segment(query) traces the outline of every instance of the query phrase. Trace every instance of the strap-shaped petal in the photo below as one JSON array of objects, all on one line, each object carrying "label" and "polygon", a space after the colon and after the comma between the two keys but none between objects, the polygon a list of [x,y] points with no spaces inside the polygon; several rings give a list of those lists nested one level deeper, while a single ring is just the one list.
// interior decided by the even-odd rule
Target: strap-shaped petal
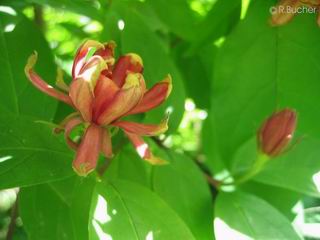
[{"label": "strap-shaped petal", "polygon": [[73,79],[77,78],[80,71],[86,61],[86,57],[89,51],[93,48],[97,49],[95,50],[103,49],[104,47],[105,46],[101,43],[97,41],[91,40],[86,40],[78,49],[73,63],[72,70],[72,75]]},{"label": "strap-shaped petal", "polygon": [[140,73],[129,73],[123,86],[117,93],[113,99],[110,103],[97,119],[97,123],[101,125],[107,125],[119,118],[125,114],[133,108],[140,102],[145,91],[145,83],[143,77]]},{"label": "strap-shaped petal", "polygon": [[110,103],[115,96],[115,95],[119,90],[118,86],[111,80],[105,76],[101,75],[99,79],[95,88],[95,97],[93,107],[93,113],[94,119],[95,121],[98,117],[103,111]]},{"label": "strap-shaped petal", "polygon": [[81,176],[85,176],[89,173],[95,169],[101,148],[102,135],[102,131],[103,129],[96,125],[93,124],[88,127],[78,148],[75,159],[73,162],[73,167],[77,174]]},{"label": "strap-shaped petal", "polygon": [[111,135],[109,131],[109,129],[103,129],[102,141],[101,150],[103,154],[106,158],[112,158],[113,156],[112,146]]},{"label": "strap-shaped petal", "polygon": [[159,135],[167,131],[168,127],[168,117],[166,117],[166,118],[162,120],[160,124],[156,125],[152,124],[144,124],[131,122],[125,121],[118,121],[112,124],[113,125],[121,128],[125,131],[131,133],[141,136],[154,136]]},{"label": "strap-shaped petal", "polygon": [[[296,11],[297,7],[298,9],[302,4],[300,0],[281,0],[276,6],[273,10],[271,19],[270,21],[271,25],[276,26],[278,26],[283,25],[287,23],[295,16]],[[290,10],[287,9],[289,8]]]},{"label": "strap-shaped petal", "polygon": [[160,158],[154,156],[150,150],[149,145],[138,135],[124,131],[127,136],[135,148],[140,157],[146,161],[154,165],[163,165],[168,163],[168,162]]},{"label": "strap-shaped petal", "polygon": [[69,92],[69,87],[65,82],[63,76],[63,70],[60,68],[57,69],[56,85],[57,87],[66,92]]},{"label": "strap-shaped petal", "polygon": [[70,86],[70,90],[69,95],[74,105],[81,114],[84,120],[88,122],[91,122],[92,118],[92,106],[94,97],[92,92],[91,89],[89,82],[81,78],[79,78],[72,82]]},{"label": "strap-shaped petal", "polygon": [[33,85],[41,91],[49,95],[50,96],[62,101],[72,106],[73,106],[72,102],[69,96],[57,90],[52,86],[48,84],[44,81],[41,78],[36,72],[34,72],[33,68],[37,61],[37,54],[36,52],[30,56],[28,60],[24,70],[26,75]]},{"label": "strap-shaped petal", "polygon": [[74,150],[77,150],[78,146],[78,144],[71,139],[70,135],[73,129],[79,125],[82,124],[82,120],[80,118],[76,117],[77,118],[73,118],[68,121],[65,126],[65,134],[64,134],[66,142],[67,142],[68,146]]},{"label": "strap-shaped petal", "polygon": [[75,118],[79,118],[80,116],[79,112],[74,112],[70,114],[61,121],[58,126],[53,129],[54,134],[58,134],[64,131],[67,123],[72,119]]},{"label": "strap-shaped petal", "polygon": [[120,88],[125,82],[125,80],[129,72],[137,73],[141,73],[143,70],[143,63],[141,58],[138,54],[130,53],[120,57],[116,63],[112,74],[112,79]]},{"label": "strap-shaped petal", "polygon": [[164,102],[167,99],[171,92],[172,88],[172,80],[170,75],[168,75],[165,79],[157,83],[150,89],[145,93],[143,97],[141,102],[134,108],[125,115],[127,115],[141,113],[146,112],[158,106]]}]

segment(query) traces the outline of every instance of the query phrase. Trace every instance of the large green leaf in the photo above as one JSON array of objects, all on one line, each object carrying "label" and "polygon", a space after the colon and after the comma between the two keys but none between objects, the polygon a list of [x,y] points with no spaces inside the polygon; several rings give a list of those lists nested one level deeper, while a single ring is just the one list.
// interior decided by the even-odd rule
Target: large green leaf
[{"label": "large green leaf", "polygon": [[[53,84],[55,80],[56,67],[53,61],[53,57],[49,48],[42,34],[35,24],[20,14],[16,16],[0,13],[0,73],[1,88],[0,89],[0,104],[9,111],[18,114],[24,114],[34,116],[48,120],[53,117],[56,107],[57,101],[47,96],[36,89],[32,85],[27,79],[24,72],[24,67],[29,56],[36,50],[39,55],[39,60],[36,69],[39,73],[48,83]],[[16,27],[11,31],[7,30],[10,25]],[[32,35],[32,40],[29,39]]]},{"label": "large green leaf", "polygon": [[192,11],[187,1],[183,0],[172,0],[169,2],[165,0],[148,0],[147,2],[152,6],[157,14],[164,24],[166,24],[170,30],[179,36],[187,40],[193,40],[197,38],[197,35],[195,31],[197,24],[201,19],[196,13]]},{"label": "large green leaf", "polygon": [[227,239],[234,240],[260,240],[273,239],[290,240],[301,239],[295,231],[290,223],[279,211],[263,200],[250,194],[246,194],[241,192],[225,193],[221,192],[218,196],[215,207],[215,219],[214,223],[215,229],[215,235],[217,240],[223,240]]},{"label": "large green leaf", "polygon": [[93,181],[89,179],[84,180],[77,177],[76,178],[72,178],[60,182],[40,185],[27,188],[23,188],[19,196],[20,213],[26,230],[30,239],[37,240],[41,240],[45,239],[52,240],[62,239],[69,240],[88,240],[88,229],[84,226],[88,225],[90,203],[92,190],[94,185]]},{"label": "large green leaf", "polygon": [[0,115],[0,189],[22,186],[27,186],[52,181],[74,175],[71,164],[73,154],[71,150],[67,148],[65,144],[60,142],[58,136],[53,136],[52,132],[48,127],[38,123],[35,123],[33,119],[22,117],[14,117],[11,115]]},{"label": "large green leaf", "polygon": [[175,49],[173,49],[175,56],[176,61],[184,81],[186,88],[188,97],[192,98],[195,102],[198,108],[209,109],[210,105],[211,89],[211,82],[213,71],[213,60],[217,50],[215,46],[211,45],[204,47],[199,50],[193,55],[187,55],[186,52],[189,45],[183,43],[178,45]]},{"label": "large green leaf", "polygon": [[251,181],[244,184],[240,187],[242,191],[248,192],[255,195],[264,200],[274,207],[279,211],[291,221],[293,221],[296,216],[294,212],[294,208],[300,199],[303,194],[295,192],[287,189],[268,185],[260,183],[253,181]]},{"label": "large green leaf", "polygon": [[115,180],[111,182],[104,182],[97,184],[93,194],[89,224],[89,240],[112,239],[126,240],[129,239],[165,239],[186,239],[190,240],[195,239],[190,231],[176,213],[170,209],[166,203],[148,189],[133,183],[119,180]]},{"label": "large green leaf", "polygon": [[[104,177],[106,179],[119,179],[137,183],[143,185],[147,187],[151,187],[151,179],[150,175],[152,166],[144,161],[144,160],[140,158],[133,146],[129,145],[124,147],[121,150],[111,162],[110,167],[108,168]],[[162,166],[157,166],[160,167]]]},{"label": "large green leaf", "polygon": [[147,187],[156,193],[182,218],[197,239],[212,239],[213,234],[212,227],[213,216],[207,212],[212,213],[212,199],[208,185],[198,167],[192,160],[184,155],[172,152],[161,151],[155,147],[154,153],[171,163],[165,166],[153,166],[147,163],[140,158],[133,149],[124,148],[112,162],[105,176],[105,180],[115,179],[119,179],[138,183]]},{"label": "large green leaf", "polygon": [[186,223],[197,239],[213,239],[212,221],[213,223],[212,208],[212,200],[210,190],[203,174],[195,163],[189,158],[181,154],[169,152],[168,156],[171,164],[161,167],[156,167],[153,171],[153,176],[152,180],[153,186],[153,191],[155,192],[167,202],[179,215]]},{"label": "large green leaf", "polygon": [[198,33],[197,37],[192,48],[193,51],[202,45],[206,44],[211,43],[216,40],[220,37],[226,36],[240,20],[241,4],[242,0],[231,0],[227,1],[221,0],[217,0],[214,4],[206,16],[199,24],[197,27]]},{"label": "large green leaf", "polygon": [[317,135],[319,128],[318,120],[320,116],[320,111],[317,110],[316,103],[320,101],[319,88],[319,77],[320,71],[317,61],[320,57],[319,45],[320,31],[316,25],[312,14],[298,14],[293,21],[282,27],[271,27],[268,22],[270,15],[269,10],[274,1],[257,0],[252,3],[245,20],[240,23],[228,38],[218,54],[216,63],[213,89],[214,93],[212,102],[214,119],[218,133],[221,152],[224,159],[230,163],[233,154],[240,145],[253,136],[261,123],[262,119],[269,115],[277,108],[286,106],[296,108],[299,114],[298,130],[303,134]]}]

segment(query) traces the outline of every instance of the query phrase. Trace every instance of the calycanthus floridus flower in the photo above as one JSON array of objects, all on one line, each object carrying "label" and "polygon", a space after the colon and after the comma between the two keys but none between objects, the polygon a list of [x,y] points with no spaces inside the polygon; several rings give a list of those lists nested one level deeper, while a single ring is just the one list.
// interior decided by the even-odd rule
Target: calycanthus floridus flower
[{"label": "calycanthus floridus flower", "polygon": [[318,12],[317,23],[319,27],[320,25],[320,12],[319,14],[320,6],[320,0],[279,0],[278,4],[270,9],[272,14],[272,16],[270,20],[271,25],[275,26],[279,26],[287,24],[296,14],[310,13]]},{"label": "calycanthus floridus flower", "polygon": [[[110,42],[103,44],[96,41],[88,40],[81,45],[77,52],[73,63],[72,72],[72,81],[69,87],[60,76],[57,81],[57,85],[61,90],[56,89],[45,82],[41,78],[33,69],[37,59],[37,52],[29,57],[25,70],[27,76],[35,87],[47,94],[73,107],[77,111],[67,117],[62,122],[56,132],[64,130],[66,143],[77,152],[73,164],[73,168],[78,174],[84,176],[95,169],[100,153],[109,158],[113,156],[110,128],[114,127],[122,129],[137,151],[141,158],[153,164],[164,164],[166,162],[152,154],[147,143],[143,140],[142,136],[154,136],[164,133],[167,129],[168,118],[167,117],[158,125],[137,123],[123,120],[120,118],[133,114],[144,113],[156,107],[165,101],[172,89],[172,84],[170,75],[156,84],[150,89],[146,89],[144,78],[142,74],[143,68],[143,63],[141,58],[137,54],[131,53],[122,56],[115,62],[114,54],[115,42]],[[80,143],[73,141],[70,136],[72,130],[80,125],[85,125],[85,132],[81,139]]]}]

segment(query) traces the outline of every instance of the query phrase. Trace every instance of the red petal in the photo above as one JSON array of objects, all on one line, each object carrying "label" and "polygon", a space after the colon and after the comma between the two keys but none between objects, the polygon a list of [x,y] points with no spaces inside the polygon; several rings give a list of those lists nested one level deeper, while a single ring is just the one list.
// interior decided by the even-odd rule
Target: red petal
[{"label": "red petal", "polygon": [[117,86],[113,81],[108,78],[101,75],[99,79],[95,88],[95,97],[93,107],[93,111],[94,119],[96,120],[106,107],[111,101],[115,96],[115,94],[120,90]]},{"label": "red petal", "polygon": [[140,136],[124,131],[127,136],[134,146],[137,152],[141,158],[154,165],[162,165],[167,164],[167,161],[161,159],[157,157],[153,156],[148,145]]},{"label": "red petal", "polygon": [[145,92],[145,83],[142,75],[138,73],[129,73],[123,86],[117,93],[110,103],[97,119],[97,123],[101,125],[107,125],[124,115],[134,107],[140,102],[144,92]]},{"label": "red petal", "polygon": [[77,78],[79,73],[81,69],[85,63],[86,57],[91,48],[95,48],[98,50],[102,48],[103,50],[104,46],[104,45],[99,42],[91,40],[87,40],[89,41],[85,41],[78,49],[73,63],[72,70],[72,75],[73,79]]},{"label": "red petal", "polygon": [[143,63],[141,58],[137,54],[131,53],[120,57],[115,65],[115,66],[112,73],[112,79],[120,88],[123,85],[127,76],[128,72],[139,73],[143,72]]},{"label": "red petal", "polygon": [[168,127],[167,122],[168,124],[168,117],[166,117],[159,125],[147,124],[143,124],[131,122],[123,121],[118,121],[112,124],[113,125],[121,128],[125,131],[131,133],[136,134],[140,136],[144,135],[145,136],[154,136],[159,135],[167,131]]},{"label": "red petal", "polygon": [[69,147],[75,150],[77,150],[78,146],[78,144],[71,139],[70,136],[71,133],[73,129],[82,123],[82,120],[79,118],[72,118],[66,123],[65,128],[65,135],[64,133],[65,139]]},{"label": "red petal", "polygon": [[168,75],[165,79],[160,82],[156,84],[149,90],[145,93],[141,102],[134,108],[129,112],[128,111],[127,115],[141,113],[146,112],[158,106],[165,101],[170,94],[172,89],[172,80],[170,75]]},{"label": "red petal", "polygon": [[73,167],[77,174],[81,176],[85,176],[89,173],[95,169],[101,148],[102,133],[102,129],[99,126],[92,124],[87,129],[80,145],[79,146],[77,151],[75,160],[73,162]]},{"label": "red petal", "polygon": [[103,132],[102,141],[101,150],[105,157],[108,158],[112,158],[113,156],[112,145],[111,136],[109,130],[110,129],[104,129]]},{"label": "red petal", "polygon": [[65,94],[55,89],[55,88],[43,81],[39,75],[33,71],[33,68],[36,63],[37,59],[37,54],[36,52],[30,56],[25,67],[25,73],[26,75],[33,85],[41,91],[68,104],[72,106],[73,106],[72,102],[68,95]]},{"label": "red petal", "polygon": [[92,112],[93,94],[91,90],[89,82],[88,82],[83,79],[77,79],[71,83],[69,95],[74,105],[78,110],[81,114],[84,120],[88,122],[90,122],[92,118]]}]

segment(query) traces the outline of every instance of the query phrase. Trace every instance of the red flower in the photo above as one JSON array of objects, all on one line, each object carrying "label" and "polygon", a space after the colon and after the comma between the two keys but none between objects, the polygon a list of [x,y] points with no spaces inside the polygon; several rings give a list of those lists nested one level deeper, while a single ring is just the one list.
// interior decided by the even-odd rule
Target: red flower
[{"label": "red flower", "polygon": [[265,154],[271,157],[277,156],[285,151],[291,140],[295,131],[296,127],[297,120],[297,116],[295,111],[291,109],[285,109],[275,113],[267,119],[265,121],[262,126],[258,132],[258,144],[261,151]]},{"label": "red flower", "polygon": [[[160,82],[156,84],[150,89],[146,89],[145,81],[142,74],[143,68],[142,59],[136,54],[131,53],[120,57],[115,64],[114,53],[115,44],[111,42],[103,44],[95,41],[89,40],[80,46],[75,57],[72,69],[72,83],[68,87],[60,77],[57,84],[61,91],[56,89],[44,82],[41,78],[33,69],[37,59],[37,53],[31,55],[25,68],[26,75],[37,88],[45,93],[62,101],[73,107],[77,112],[67,117],[61,124],[62,129],[64,129],[66,141],[70,147],[76,150],[76,156],[72,166],[79,175],[86,175],[90,172],[95,169],[100,152],[107,158],[112,157],[112,147],[110,131],[110,127],[116,127],[121,128],[135,147],[139,155],[147,161],[153,164],[162,164],[166,162],[161,159],[156,157],[150,152],[148,144],[142,140],[142,136],[151,136],[158,135],[165,132],[168,128],[167,123],[168,118],[166,118],[158,125],[136,123],[123,120],[121,118],[128,115],[146,112],[156,107],[166,100],[172,89],[171,79],[170,75]],[[86,125],[86,130],[80,144],[76,143],[70,138],[70,134],[73,129],[80,124]]]}]

